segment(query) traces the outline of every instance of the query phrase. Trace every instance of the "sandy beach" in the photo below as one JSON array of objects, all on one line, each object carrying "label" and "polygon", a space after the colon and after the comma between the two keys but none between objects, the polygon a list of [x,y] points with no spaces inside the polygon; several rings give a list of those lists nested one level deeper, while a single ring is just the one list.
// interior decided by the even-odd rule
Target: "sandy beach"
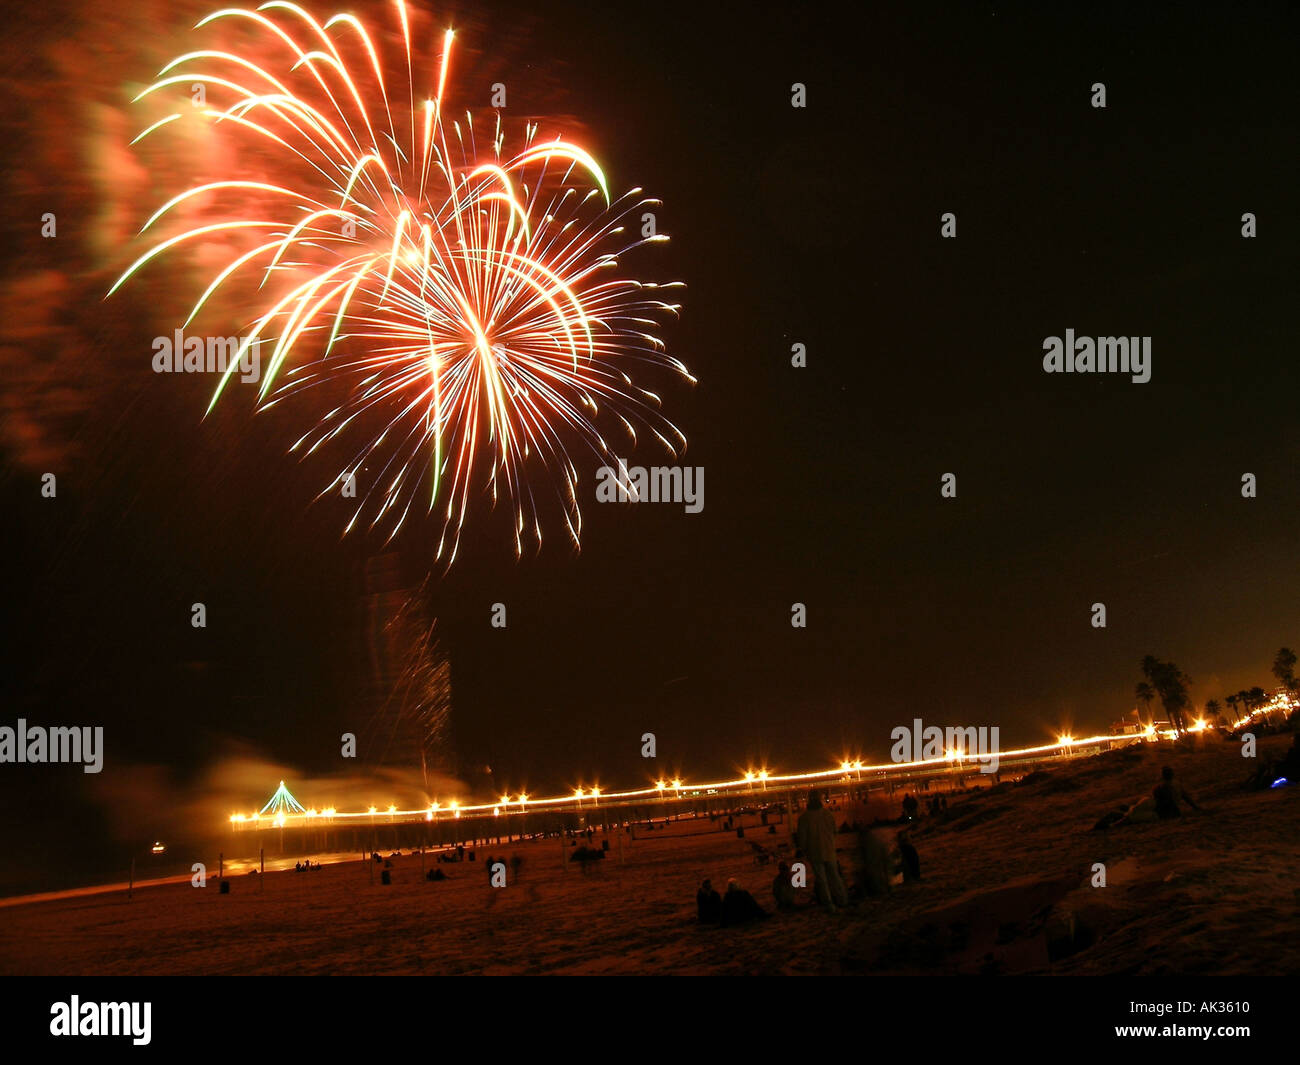
[{"label": "sandy beach", "polygon": [[[449,880],[423,881],[418,853],[392,859],[391,886],[361,860],[310,872],[231,876],[229,895],[219,895],[215,875],[202,890],[179,883],[111,893],[8,905],[0,922],[0,972],[7,974],[541,974],[545,973],[820,974],[850,973],[1275,974],[1300,972],[1289,938],[1300,904],[1300,787],[1241,791],[1254,762],[1242,759],[1236,745],[1206,736],[1188,747],[1142,746],[1077,759],[1030,778],[955,796],[946,814],[923,818],[913,830],[923,879],[830,916],[811,903],[812,891],[801,891],[802,909],[739,928],[702,927],[696,922],[694,892],[705,875],[720,888],[733,876],[771,912],[773,866],[755,864],[750,842],[773,846],[788,839],[783,825],[775,838],[752,828],[742,840],[705,820],[679,822],[662,831],[628,837],[588,870],[560,860],[562,843],[554,838],[479,850],[479,861],[444,866]],[[1166,764],[1207,810],[1170,822],[1092,831],[1097,818],[1116,805],[1147,795]],[[488,853],[523,858],[520,878],[493,889],[481,860]],[[839,858],[851,884],[856,878],[858,835],[842,833]],[[1279,756],[1292,741],[1289,735],[1263,739],[1260,757]],[[1105,864],[1106,887],[1093,887],[1094,863]]]}]

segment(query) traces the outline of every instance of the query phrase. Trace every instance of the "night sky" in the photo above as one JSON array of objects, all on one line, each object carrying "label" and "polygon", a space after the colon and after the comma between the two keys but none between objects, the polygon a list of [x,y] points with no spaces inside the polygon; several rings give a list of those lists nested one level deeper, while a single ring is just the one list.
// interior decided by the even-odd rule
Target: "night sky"
[{"label": "night sky", "polygon": [[[595,4],[485,5],[473,16],[448,12],[471,53],[501,36],[507,60],[470,63],[458,86],[467,107],[500,78],[512,86],[506,121],[574,115],[617,191],[636,185],[664,201],[658,224],[673,240],[633,260],[643,275],[688,285],[666,343],[700,382],[648,378],[691,443],[682,463],[705,467],[705,507],[596,505],[590,463],[580,554],[553,523],[541,551],[515,562],[504,510],[474,523],[449,574],[433,560],[434,526],[412,527],[394,544],[342,533],[344,503],[310,504],[333,471],[284,453],[304,426],[292,413],[233,405],[200,422],[210,382],[151,374],[149,339],[174,327],[148,290],[100,301],[128,249],[95,259],[86,249],[98,187],[52,165],[48,144],[97,112],[5,106],[5,124],[18,148],[5,162],[6,307],[32,273],[58,272],[72,293],[45,326],[65,351],[57,372],[17,373],[23,364],[51,365],[50,347],[6,327],[5,394],[4,722],[105,725],[108,776],[118,764],[159,766],[179,788],[237,741],[308,775],[340,771],[339,734],[365,727],[365,565],[390,552],[406,587],[424,586],[453,670],[453,742],[446,766],[463,780],[542,793],[584,782],[630,785],[665,770],[697,780],[752,765],[811,770],[849,753],[883,761],[896,723],[1000,725],[1005,745],[1045,741],[1064,724],[1091,734],[1130,709],[1144,654],[1175,660],[1193,679],[1195,703],[1271,679],[1272,653],[1298,642],[1295,319],[1297,264],[1295,10],[1266,4],[1228,14],[1018,14],[988,7],[647,5],[625,13]],[[1070,329],[1081,335],[1152,336],[1152,380],[1043,373],[1042,340]],[[57,4],[8,45],[22,54],[10,74],[57,87],[56,39],[86,39],[83,11]],[[79,769],[0,766],[11,831],[41,801],[84,786]],[[60,239],[34,237],[42,210],[59,212]],[[40,448],[13,421],[24,410],[43,431]],[[40,498],[39,474],[58,473],[58,499]],[[641,733],[657,734],[659,761],[640,758]],[[672,460],[645,445],[629,457],[647,466]],[[957,214],[958,239],[939,239],[942,212]],[[190,628],[189,605],[206,603],[208,628]],[[957,474],[958,498],[940,499],[942,473]],[[492,603],[507,604],[507,629],[488,625]],[[794,81],[807,83],[807,109],[789,106]],[[121,108],[122,85],[87,89]],[[1258,499],[1241,498],[1242,473],[1257,475]],[[793,602],[807,604],[808,628],[791,628]],[[1106,83],[1107,108],[1090,107],[1092,83]],[[807,345],[807,368],[790,367],[793,343]],[[1258,237],[1240,236],[1245,211],[1258,216]],[[1090,625],[1092,603],[1107,605],[1107,628]]]}]

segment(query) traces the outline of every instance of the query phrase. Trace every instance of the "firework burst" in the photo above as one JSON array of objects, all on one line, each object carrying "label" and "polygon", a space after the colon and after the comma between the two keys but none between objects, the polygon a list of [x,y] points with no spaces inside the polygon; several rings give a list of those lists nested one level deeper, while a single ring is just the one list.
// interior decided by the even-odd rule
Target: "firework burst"
[{"label": "firework burst", "polygon": [[[276,1],[253,10],[223,9],[198,22],[197,30],[238,29],[248,48],[192,50],[169,63],[137,99],[159,101],[168,91],[201,92],[145,129],[137,141],[202,121],[245,140],[238,159],[265,160],[265,180],[215,180],[189,187],[157,210],[140,232],[179,228],[131,263],[109,294],[158,257],[217,243],[223,262],[191,310],[187,326],[219,290],[257,301],[239,350],[214,391],[208,411],[220,400],[248,347],[267,348],[258,397],[261,409],[299,393],[315,401],[314,421],[292,448],[306,455],[339,438],[352,456],[321,495],[355,485],[356,510],[346,529],[365,524],[392,537],[414,516],[429,514],[439,524],[437,556],[453,562],[466,519],[477,501],[505,499],[514,511],[514,547],[542,536],[535,482],[553,489],[574,545],[581,533],[575,453],[613,465],[614,453],[599,425],[616,426],[632,446],[645,430],[676,457],[685,446],[685,437],[661,414],[659,397],[634,383],[629,371],[653,364],[692,380],[684,365],[668,356],[657,331],[679,308],[665,298],[670,288],[621,276],[620,257],[632,249],[667,237],[641,234],[642,190],[611,199],[605,173],[585,149],[526,123],[518,147],[509,149],[499,112],[488,123],[444,113],[455,35],[444,32],[427,91],[418,91],[410,21],[403,2],[394,4],[405,58],[396,69],[384,65],[385,44],[352,15],[337,14],[322,24],[296,4]],[[197,214],[204,224],[176,226],[175,219]],[[249,203],[257,203],[262,217],[248,217]]]}]

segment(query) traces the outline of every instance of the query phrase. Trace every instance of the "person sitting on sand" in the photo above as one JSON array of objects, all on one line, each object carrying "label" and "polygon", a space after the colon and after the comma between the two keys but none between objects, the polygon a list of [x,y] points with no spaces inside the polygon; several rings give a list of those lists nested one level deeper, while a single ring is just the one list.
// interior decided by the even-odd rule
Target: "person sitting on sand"
[{"label": "person sitting on sand", "polygon": [[901,858],[904,882],[909,883],[917,881],[921,878],[918,852],[911,843],[906,831],[900,831],[897,835],[897,842]]},{"label": "person sitting on sand", "polygon": [[1242,787],[1254,790],[1272,789],[1280,780],[1290,784],[1300,783],[1300,733],[1296,734],[1292,746],[1281,759],[1265,760],[1248,778]]},{"label": "person sitting on sand", "polygon": [[889,850],[887,845],[878,834],[868,828],[863,830],[860,835],[863,864],[863,870],[861,887],[869,897],[889,896],[891,875]]},{"label": "person sitting on sand", "polygon": [[1124,821],[1129,811],[1128,804],[1121,804],[1104,815],[1093,825],[1093,831],[1103,831]]},{"label": "person sitting on sand", "polygon": [[797,905],[797,899],[793,885],[791,869],[786,861],[780,861],[778,867],[778,871],[772,883],[772,889],[775,903],[778,910],[783,911],[789,911],[795,909]]},{"label": "person sitting on sand", "polygon": [[735,879],[731,878],[728,882],[728,889],[722,901],[721,914],[721,923],[725,926],[733,926],[747,923],[770,916],[761,907],[748,891],[740,887]]},{"label": "person sitting on sand", "polygon": [[1174,780],[1174,770],[1167,766],[1162,769],[1162,782],[1153,789],[1152,796],[1155,802],[1157,816],[1163,820],[1175,818],[1181,815],[1179,804],[1180,800],[1199,812],[1203,811],[1180,784]]},{"label": "person sitting on sand", "polygon": [[722,920],[722,898],[713,888],[710,879],[704,879],[697,894],[697,900],[698,918],[701,923],[710,924],[720,924]]},{"label": "person sitting on sand", "polygon": [[1131,807],[1128,811],[1116,824],[1126,826],[1130,825],[1151,823],[1158,820],[1155,801],[1150,797],[1143,797]]},{"label": "person sitting on sand", "polygon": [[1289,783],[1300,782],[1300,731],[1294,736],[1291,748],[1275,766],[1275,770],[1277,775],[1276,779],[1286,778]]}]

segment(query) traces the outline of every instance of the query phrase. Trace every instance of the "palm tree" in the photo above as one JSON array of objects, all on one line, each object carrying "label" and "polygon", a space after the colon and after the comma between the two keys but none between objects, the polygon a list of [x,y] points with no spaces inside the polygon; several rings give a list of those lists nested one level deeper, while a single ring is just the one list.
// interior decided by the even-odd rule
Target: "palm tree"
[{"label": "palm tree", "polygon": [[1242,709],[1243,717],[1249,717],[1251,712],[1250,697],[1248,690],[1242,690],[1237,693],[1236,698]]},{"label": "palm tree", "polygon": [[1294,692],[1297,683],[1294,671],[1297,661],[1297,655],[1287,647],[1281,647],[1277,653],[1271,670],[1288,692]]},{"label": "palm tree", "polygon": [[1234,726],[1240,715],[1238,711],[1239,696],[1235,694],[1225,695],[1224,701],[1231,709],[1234,716]]},{"label": "palm tree", "polygon": [[1135,690],[1135,696],[1137,700],[1143,704],[1147,712],[1148,724],[1152,722],[1150,709],[1151,705],[1156,695],[1155,691],[1149,683],[1144,681],[1137,684]]},{"label": "palm tree", "polygon": [[1186,732],[1186,721],[1185,710],[1190,704],[1188,692],[1189,679],[1173,662],[1164,662],[1149,654],[1142,661],[1142,671],[1147,681],[1159,697],[1171,723],[1177,735]]},{"label": "palm tree", "polygon": [[1222,717],[1220,704],[1217,699],[1210,699],[1206,704],[1205,709],[1207,720],[1216,727],[1222,726]]},{"label": "palm tree", "polygon": [[1255,687],[1248,690],[1243,690],[1237,693],[1237,699],[1244,709],[1247,717],[1253,714],[1256,709],[1263,705],[1265,698],[1262,688]]}]

